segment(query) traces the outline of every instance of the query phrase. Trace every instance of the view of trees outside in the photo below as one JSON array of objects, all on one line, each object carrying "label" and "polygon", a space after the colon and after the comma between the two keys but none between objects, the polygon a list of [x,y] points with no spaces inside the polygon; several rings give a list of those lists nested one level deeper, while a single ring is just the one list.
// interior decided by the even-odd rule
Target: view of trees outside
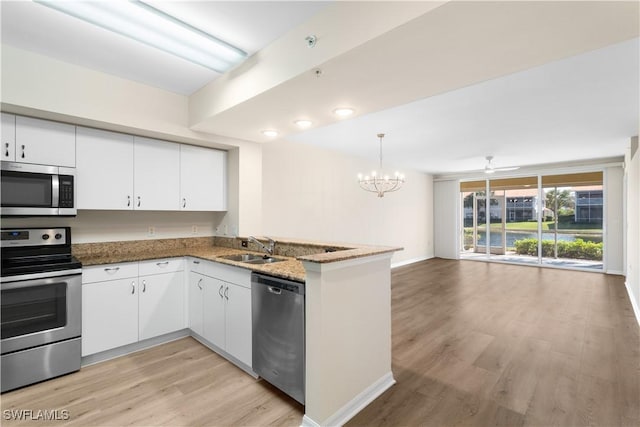
[{"label": "view of trees outside", "polygon": [[[537,177],[490,180],[489,207],[487,211],[485,191],[461,191],[463,215],[463,227],[461,252],[479,254],[500,258],[512,258],[518,262],[540,263],[538,253],[541,248],[541,262],[545,264],[568,265],[576,267],[601,269],[603,256],[602,230],[603,218],[603,197],[602,172],[542,177],[542,210],[539,215]],[[486,180],[464,184],[468,190],[486,188]],[[490,237],[489,254],[487,254],[487,214],[490,219]],[[537,233],[540,224],[541,236]]]}]

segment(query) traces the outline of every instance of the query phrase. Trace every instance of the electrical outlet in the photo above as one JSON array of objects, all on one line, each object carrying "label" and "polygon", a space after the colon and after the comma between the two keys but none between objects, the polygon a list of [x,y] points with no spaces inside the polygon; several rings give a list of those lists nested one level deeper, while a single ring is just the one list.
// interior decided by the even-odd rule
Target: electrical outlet
[{"label": "electrical outlet", "polygon": [[224,235],[228,235],[228,226],[226,223],[224,226]]},{"label": "electrical outlet", "polygon": [[248,246],[248,241],[246,240],[242,240],[241,242],[241,246],[245,248],[249,247]]},{"label": "electrical outlet", "polygon": [[192,228],[192,234],[198,234],[198,227],[197,225],[193,225]]},{"label": "electrical outlet", "polygon": [[148,236],[151,237],[155,236],[155,227],[153,226],[149,226],[148,231]]}]

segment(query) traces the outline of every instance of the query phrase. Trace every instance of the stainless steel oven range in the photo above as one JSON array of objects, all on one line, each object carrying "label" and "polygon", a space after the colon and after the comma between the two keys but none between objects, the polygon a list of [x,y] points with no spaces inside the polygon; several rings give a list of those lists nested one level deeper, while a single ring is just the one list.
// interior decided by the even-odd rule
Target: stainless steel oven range
[{"label": "stainless steel oven range", "polygon": [[1,392],[6,391],[79,370],[81,361],[81,263],[71,255],[71,231],[69,227],[56,228],[1,229],[1,277],[0,281],[1,327]]}]

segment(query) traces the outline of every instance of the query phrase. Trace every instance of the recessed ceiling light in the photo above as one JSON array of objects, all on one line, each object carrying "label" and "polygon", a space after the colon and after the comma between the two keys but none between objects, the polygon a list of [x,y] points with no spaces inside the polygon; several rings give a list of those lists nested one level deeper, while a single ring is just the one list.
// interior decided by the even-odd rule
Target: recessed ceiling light
[{"label": "recessed ceiling light", "polygon": [[274,130],[264,130],[263,129],[262,134],[268,137],[275,137],[279,135],[278,131]]},{"label": "recessed ceiling light", "polygon": [[294,123],[298,126],[304,128],[311,126],[313,123],[311,122],[313,121],[301,119],[303,120],[296,120]]},{"label": "recessed ceiling light", "polygon": [[335,114],[339,116],[344,117],[348,116],[354,113],[355,110],[352,108],[340,107],[342,108],[338,108],[333,111],[334,113]]}]

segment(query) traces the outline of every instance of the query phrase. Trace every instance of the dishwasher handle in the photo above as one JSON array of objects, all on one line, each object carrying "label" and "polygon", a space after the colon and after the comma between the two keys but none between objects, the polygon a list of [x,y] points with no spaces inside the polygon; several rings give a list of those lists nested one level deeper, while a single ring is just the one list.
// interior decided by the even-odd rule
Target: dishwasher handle
[{"label": "dishwasher handle", "polygon": [[268,288],[269,292],[274,294],[279,295],[283,292],[282,291],[280,288],[278,288],[271,286],[266,287]]}]

